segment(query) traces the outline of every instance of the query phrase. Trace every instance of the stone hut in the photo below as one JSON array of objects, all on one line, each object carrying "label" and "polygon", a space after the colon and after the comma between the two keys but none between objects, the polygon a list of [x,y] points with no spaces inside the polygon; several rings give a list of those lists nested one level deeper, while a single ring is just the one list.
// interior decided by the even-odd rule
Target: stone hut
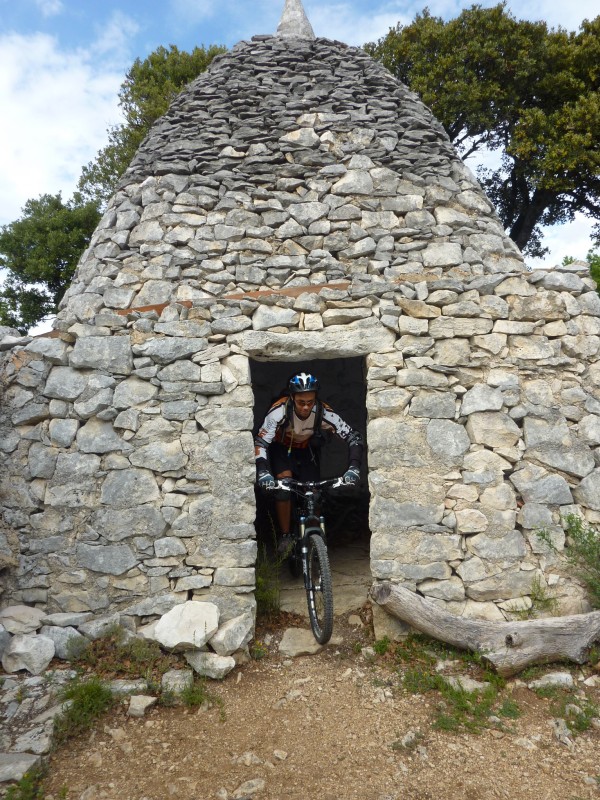
[{"label": "stone hut", "polygon": [[298,0],[288,0],[277,34],[240,42],[186,89],[150,131],[112,198],[64,299],[51,336],[21,340],[4,330],[0,427],[2,527],[0,531],[1,603],[35,604],[50,612],[116,613],[142,624],[189,598],[215,601],[224,620],[255,609],[256,514],[252,430],[283,375],[306,364],[319,373],[337,410],[365,430],[367,443],[363,480],[369,492],[370,560],[373,579],[400,582],[461,615],[500,620],[529,605],[535,588],[549,586],[563,612],[586,610],[584,592],[535,532],[545,528],[559,552],[565,545],[564,515],[572,511],[593,524],[600,520],[600,296],[582,264],[530,273],[472,174],[458,157],[441,126],[419,99],[361,50],[314,36]]}]

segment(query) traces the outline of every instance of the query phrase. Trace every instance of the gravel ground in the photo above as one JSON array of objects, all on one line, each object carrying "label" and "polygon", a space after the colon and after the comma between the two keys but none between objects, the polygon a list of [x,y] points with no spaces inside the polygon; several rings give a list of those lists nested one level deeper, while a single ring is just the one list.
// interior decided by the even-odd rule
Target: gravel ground
[{"label": "gravel ground", "polygon": [[[330,644],[316,655],[287,659],[278,654],[277,645],[283,631],[262,632],[270,644],[266,656],[236,669],[222,683],[210,685],[221,700],[199,710],[154,707],[143,719],[128,718],[125,704],[102,721],[91,734],[53,754],[45,787],[47,800],[124,800],[205,799],[319,800],[490,800],[498,798],[525,800],[577,800],[600,797],[599,784],[600,729],[592,727],[566,744],[556,740],[549,701],[516,682],[509,682],[501,695],[517,702],[522,716],[486,728],[480,734],[437,730],[431,726],[441,699],[439,693],[409,694],[399,682],[397,668],[387,659],[359,652],[359,646],[366,643],[366,635],[336,619],[337,644]],[[586,689],[588,700],[600,704],[600,689]]]}]

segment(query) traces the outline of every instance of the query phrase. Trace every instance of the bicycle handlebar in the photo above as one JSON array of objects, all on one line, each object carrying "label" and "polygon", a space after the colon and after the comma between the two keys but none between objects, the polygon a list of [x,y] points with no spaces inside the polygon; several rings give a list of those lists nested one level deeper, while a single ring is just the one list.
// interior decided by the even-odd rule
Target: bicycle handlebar
[{"label": "bicycle handlebar", "polygon": [[302,490],[309,490],[327,487],[334,488],[346,487],[351,485],[344,482],[342,476],[334,478],[318,481],[303,482],[290,478],[285,478],[276,480],[274,486],[271,487],[271,491],[279,490],[292,491],[299,489]]}]

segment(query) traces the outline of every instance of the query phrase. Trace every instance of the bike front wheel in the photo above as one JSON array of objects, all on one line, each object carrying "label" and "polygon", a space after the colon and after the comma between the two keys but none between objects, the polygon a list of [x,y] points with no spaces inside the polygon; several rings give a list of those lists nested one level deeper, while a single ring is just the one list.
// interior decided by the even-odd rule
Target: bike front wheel
[{"label": "bike front wheel", "polygon": [[313,534],[309,536],[308,551],[308,584],[306,589],[309,615],[311,626],[315,639],[321,644],[328,642],[332,634],[333,628],[333,594],[331,573],[326,545],[319,534]]}]

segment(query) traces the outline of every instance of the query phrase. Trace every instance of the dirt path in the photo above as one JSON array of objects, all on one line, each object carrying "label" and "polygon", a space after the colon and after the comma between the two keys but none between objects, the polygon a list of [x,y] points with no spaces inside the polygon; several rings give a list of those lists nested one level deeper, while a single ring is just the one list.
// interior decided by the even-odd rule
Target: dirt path
[{"label": "dirt path", "polygon": [[[180,800],[252,798],[259,800],[435,800],[490,800],[498,798],[525,800],[577,800],[600,797],[596,776],[600,773],[600,730],[592,728],[576,737],[572,746],[559,743],[553,731],[548,699],[539,698],[529,689],[509,684],[502,693],[517,702],[522,716],[490,727],[479,734],[438,731],[431,727],[440,694],[409,694],[399,683],[397,669],[357,652],[356,636],[347,625],[342,632],[343,644],[327,646],[320,654],[288,660],[278,654],[275,634],[267,657],[234,670],[215,690],[223,704],[209,709],[153,708],[144,719],[128,719],[125,704],[104,721],[87,739],[65,747],[52,757],[45,797],[59,800],[64,786],[68,800],[163,800],[172,796]],[[600,689],[587,690],[588,699],[600,703]]]}]

